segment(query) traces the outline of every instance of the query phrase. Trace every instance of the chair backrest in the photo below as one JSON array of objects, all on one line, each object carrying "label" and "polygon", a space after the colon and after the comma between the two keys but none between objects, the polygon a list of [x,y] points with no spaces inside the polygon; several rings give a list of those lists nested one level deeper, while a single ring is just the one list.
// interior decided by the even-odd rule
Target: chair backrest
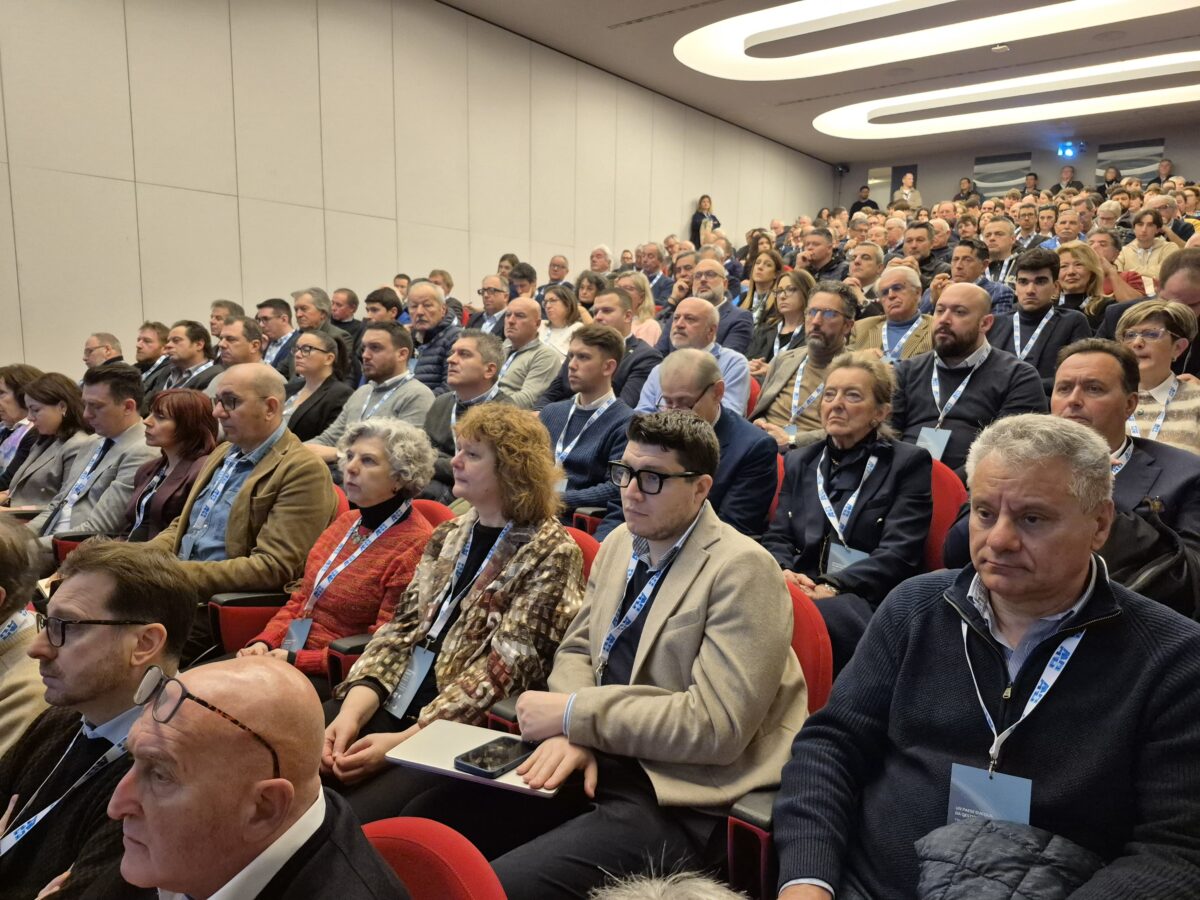
[{"label": "chair backrest", "polygon": [[52,540],[52,545],[55,558],[57,564],[61,565],[69,554],[79,547],[82,542],[81,540],[76,540],[62,539],[55,537]]},{"label": "chair backrest", "polygon": [[962,505],[968,498],[967,490],[956,473],[942,462],[933,459],[931,483],[933,510],[924,553],[924,571],[934,571],[943,567],[943,548],[947,533],[957,518]]},{"label": "chair backrest", "polygon": [[773,520],[779,503],[782,485],[785,475],[785,458],[783,454],[777,454],[777,479],[776,490],[768,512],[767,522],[768,526]]},{"label": "chair backrest", "polygon": [[583,556],[583,574],[585,581],[589,578],[592,563],[601,545],[589,533],[573,527],[565,527],[567,531],[581,549]]},{"label": "chair backrest", "polygon": [[815,712],[826,704],[833,681],[833,666],[831,642],[824,620],[814,603],[799,587],[789,583],[788,588],[791,596],[794,614],[792,647],[800,663],[806,681],[810,713]]},{"label": "chair backrest", "polygon": [[374,848],[403,882],[413,900],[505,900],[505,892],[493,870],[481,853],[462,835],[441,823],[424,818],[404,817],[380,820],[365,825],[362,830]]},{"label": "chair backrest", "polygon": [[413,508],[418,511],[435,527],[441,523],[455,518],[454,512],[447,506],[437,501],[426,499],[413,499]]},{"label": "chair backrest", "polygon": [[337,502],[337,506],[335,518],[340,516],[350,510],[350,506],[349,501],[342,488],[335,484],[333,486]]},{"label": "chair backrest", "polygon": [[744,415],[748,418],[756,406],[761,393],[761,385],[754,377],[749,377],[749,393],[747,405]]}]

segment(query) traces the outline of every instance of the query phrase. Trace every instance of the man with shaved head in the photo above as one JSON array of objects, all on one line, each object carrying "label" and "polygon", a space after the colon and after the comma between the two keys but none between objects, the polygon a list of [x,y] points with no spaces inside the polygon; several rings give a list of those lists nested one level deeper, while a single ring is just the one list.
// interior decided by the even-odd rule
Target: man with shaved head
[{"label": "man with shaved head", "polygon": [[198,667],[174,679],[152,668],[138,690],[143,712],[130,731],[129,748],[134,764],[117,785],[108,806],[108,815],[122,822],[125,846],[120,873],[130,884],[159,889],[159,897],[302,898],[340,900],[376,900],[409,896],[388,865],[373,851],[345,800],[322,789],[318,770],[324,735],[322,707],[310,683],[296,668],[276,659],[247,657]]},{"label": "man with shaved head", "polygon": [[499,389],[514,405],[531,410],[535,402],[553,382],[563,361],[563,357],[557,350],[540,340],[541,306],[529,297],[520,297],[508,303],[504,326],[506,358],[501,366],[498,377]]}]

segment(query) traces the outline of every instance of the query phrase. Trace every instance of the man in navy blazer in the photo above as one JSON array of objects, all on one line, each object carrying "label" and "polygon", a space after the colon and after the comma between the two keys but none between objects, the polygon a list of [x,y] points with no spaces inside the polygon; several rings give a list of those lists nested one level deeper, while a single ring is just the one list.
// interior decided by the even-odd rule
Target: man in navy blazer
[{"label": "man in navy blazer", "polygon": [[[766,530],[769,510],[777,491],[780,459],[775,439],[722,405],[724,386],[719,366],[713,355],[703,350],[679,349],[665,359],[661,369],[662,403],[665,408],[690,409],[713,426],[720,448],[719,466],[708,498],[720,519],[744,534],[757,538]],[[609,505],[606,516],[594,536],[600,540],[624,521],[619,498]]]},{"label": "man in navy blazer", "polygon": [[[729,297],[725,289],[726,274],[722,263],[709,259],[698,263],[694,270],[689,292],[681,296],[671,296],[672,306],[689,296],[708,300],[717,308],[720,315],[716,341],[723,347],[745,354],[753,335],[754,325],[751,313],[735,305]],[[656,347],[664,356],[671,352],[669,318]]]}]

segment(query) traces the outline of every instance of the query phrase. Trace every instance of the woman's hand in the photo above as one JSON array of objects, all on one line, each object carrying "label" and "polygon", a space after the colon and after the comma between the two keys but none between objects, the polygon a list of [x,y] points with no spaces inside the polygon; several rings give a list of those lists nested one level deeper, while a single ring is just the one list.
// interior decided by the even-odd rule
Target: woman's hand
[{"label": "woman's hand", "polygon": [[322,753],[321,770],[324,774],[332,774],[336,762],[340,756],[344,755],[358,736],[363,726],[380,707],[380,699],[373,689],[362,685],[358,685],[350,689],[336,717],[325,730],[325,740]]},{"label": "woman's hand", "polygon": [[762,358],[749,360],[749,371],[751,376],[757,379],[761,379],[765,377],[769,369],[769,364]]},{"label": "woman's hand", "polygon": [[798,573],[790,570],[783,570],[783,574],[786,583],[794,585],[798,587],[811,597],[817,586],[812,579],[802,573]]},{"label": "woman's hand", "polygon": [[827,599],[838,595],[839,591],[827,584],[817,584],[809,593],[810,598],[815,600],[820,599]]},{"label": "woman's hand", "polygon": [[344,784],[353,784],[364,780],[376,774],[387,767],[386,753],[418,732],[420,727],[415,725],[405,731],[397,733],[379,733],[366,736],[354,742],[345,753],[335,759],[333,774]]}]

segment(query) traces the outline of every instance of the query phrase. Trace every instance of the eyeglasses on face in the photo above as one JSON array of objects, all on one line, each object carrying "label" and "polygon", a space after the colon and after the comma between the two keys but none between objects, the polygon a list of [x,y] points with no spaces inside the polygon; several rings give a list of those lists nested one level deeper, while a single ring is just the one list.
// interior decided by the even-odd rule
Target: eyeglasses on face
[{"label": "eyeglasses on face", "polygon": [[316,352],[333,353],[317,345],[305,345],[297,344],[294,349],[294,354],[301,357],[305,358],[309,357],[312,353]]},{"label": "eyeglasses on face", "polygon": [[636,470],[626,464],[616,461],[609,461],[609,475],[611,482],[621,488],[626,487],[636,479],[638,490],[642,493],[648,495],[655,495],[661,492],[666,481],[673,478],[694,478],[699,476],[703,473],[688,471],[673,473],[664,473],[646,469]]},{"label": "eyeglasses on face", "polygon": [[278,315],[257,315],[254,320],[260,325],[263,325],[274,320],[282,317]]},{"label": "eyeglasses on face", "polygon": [[788,297],[798,295],[801,290],[793,285],[781,286],[774,289],[772,293],[777,297]]},{"label": "eyeglasses on face", "polygon": [[724,272],[717,272],[709,270],[703,270],[699,271],[695,271],[693,275],[694,280],[723,280],[726,276]]},{"label": "eyeglasses on face", "polygon": [[1133,343],[1140,339],[1146,342],[1155,342],[1163,340],[1167,338],[1174,338],[1174,335],[1165,328],[1148,328],[1137,330],[1127,330],[1121,333],[1121,342],[1128,344]]},{"label": "eyeglasses on face", "polygon": [[492,294],[505,294],[509,293],[505,289],[497,287],[482,287],[475,292],[480,296],[486,296]]},{"label": "eyeglasses on face", "polygon": [[715,384],[715,381],[709,383],[694,399],[688,400],[675,399],[664,396],[659,399],[656,404],[657,411],[678,410],[692,410],[694,407]]},{"label": "eyeglasses on face", "polygon": [[39,631],[46,631],[49,642],[53,647],[59,648],[64,645],[68,626],[86,626],[99,625],[118,626],[141,625],[152,624],[146,622],[134,620],[88,620],[66,619],[36,613],[36,626]]},{"label": "eyeglasses on face", "polygon": [[846,318],[846,313],[837,310],[813,308],[806,311],[806,317],[810,319],[820,319],[826,322],[832,322],[838,318]]},{"label": "eyeglasses on face", "polygon": [[134,696],[135,705],[143,706],[153,700],[151,715],[158,724],[168,724],[185,701],[190,700],[225,719],[232,724],[249,734],[270,752],[273,764],[273,777],[280,778],[280,767],[277,752],[267,740],[233,716],[192,693],[177,678],[169,677],[158,666],[150,666]]}]

